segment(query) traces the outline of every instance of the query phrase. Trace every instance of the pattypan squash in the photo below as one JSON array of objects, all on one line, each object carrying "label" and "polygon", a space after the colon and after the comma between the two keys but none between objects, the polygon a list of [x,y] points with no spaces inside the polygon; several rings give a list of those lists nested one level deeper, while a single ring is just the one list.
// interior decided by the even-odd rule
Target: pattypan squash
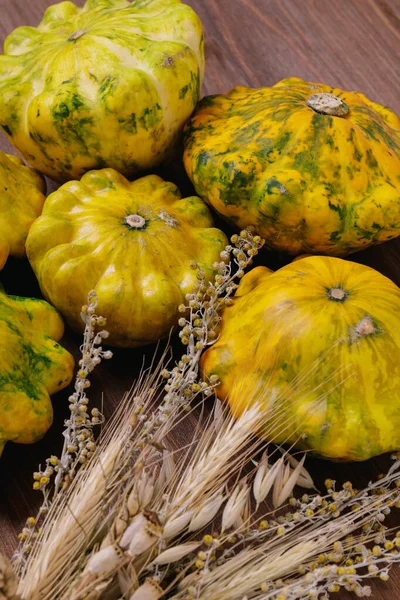
[{"label": "pattypan squash", "polygon": [[225,235],[213,226],[212,217],[206,205],[197,197],[182,198],[177,187],[155,175],[146,176],[131,183],[112,168],[86,173],[80,181],[72,181],[65,184],[47,198],[42,215],[31,228],[27,242],[27,255],[38,279],[43,295],[60,311],[75,330],[82,330],[81,308],[91,290],[95,290],[98,297],[98,311],[106,318],[110,344],[120,346],[138,346],[154,342],[167,335],[178,319],[178,306],[185,301],[185,295],[192,291],[197,274],[191,267],[191,261],[196,261],[203,269],[207,278],[214,277],[214,266],[227,242]]},{"label": "pattypan squash", "polygon": [[193,9],[177,0],[88,0],[81,9],[68,0],[48,7],[38,27],[20,27],[10,34],[5,41],[5,54],[0,57],[0,127],[23,156],[38,170],[55,179],[64,181],[79,177],[86,171],[107,166],[128,174],[159,164],[170,153],[181,133],[182,128],[199,99],[204,69],[203,35],[201,22]]},{"label": "pattypan squash", "polygon": [[56,310],[43,300],[9,296],[0,288],[0,354],[1,358],[0,375],[0,455],[7,440],[24,444],[30,444],[41,438],[52,424],[53,412],[50,396],[68,385],[72,379],[74,364],[73,356],[56,342],[63,336],[63,323]]},{"label": "pattypan squash", "polygon": [[228,94],[207,97],[202,100],[187,126],[185,140],[185,166],[198,194],[221,214],[240,228],[253,225],[269,247],[292,254],[313,253],[343,256],[400,235],[400,120],[391,110],[371,101],[361,93],[345,91],[322,84],[309,83],[296,78],[282,80],[271,88],[255,89],[238,86]]},{"label": "pattypan squash", "polygon": [[371,268],[338,258],[313,256],[299,259],[273,273],[265,267],[257,267],[243,277],[231,306],[224,309],[219,340],[203,354],[202,367],[205,376],[218,375],[220,382],[217,392],[221,400],[227,400],[234,414],[238,416],[250,403],[259,402],[265,418],[261,434],[272,441],[289,443],[331,459],[364,460],[379,454],[400,449],[400,289],[391,281]]}]

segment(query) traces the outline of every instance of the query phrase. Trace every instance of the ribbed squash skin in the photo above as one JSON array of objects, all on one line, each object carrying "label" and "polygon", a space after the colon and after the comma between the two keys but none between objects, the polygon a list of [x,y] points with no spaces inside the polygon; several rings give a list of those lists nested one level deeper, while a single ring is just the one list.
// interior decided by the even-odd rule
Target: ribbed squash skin
[{"label": "ribbed squash skin", "polygon": [[[96,290],[99,302],[98,312],[106,318],[110,344],[121,346],[138,346],[154,342],[167,335],[177,321],[179,304],[185,301],[185,294],[191,292],[196,278],[196,271],[189,266],[193,259],[204,269],[207,279],[214,275],[213,266],[227,242],[225,235],[214,227],[208,207],[197,197],[182,198],[177,187],[155,175],[146,176],[131,183],[111,168],[87,173],[81,180],[67,183],[47,198],[42,215],[31,228],[27,242],[27,253],[44,295],[65,317],[74,329],[80,331],[84,327],[79,314],[90,290]],[[132,215],[144,225],[135,229],[125,221]]]},{"label": "ribbed squash skin", "polygon": [[[269,88],[256,89],[237,87],[226,96],[221,95],[206,97],[199,104],[186,129],[184,159],[187,172],[200,196],[239,227],[254,225],[270,247],[293,254],[314,253],[342,256],[398,236],[400,232],[400,120],[389,108],[371,102],[362,93],[350,92],[290,77]],[[319,114],[305,103],[315,93],[331,93],[343,100],[350,111],[342,117]]]},{"label": "ribbed squash skin", "polygon": [[32,222],[40,215],[45,199],[45,184],[43,178],[34,170],[28,167],[18,158],[4,153],[0,151],[0,269],[3,267],[9,255],[20,256],[25,256],[25,241]]},{"label": "ribbed squash skin", "polygon": [[41,438],[52,424],[53,412],[50,396],[68,385],[72,379],[74,364],[73,357],[56,342],[63,336],[63,322],[55,309],[42,300],[8,296],[0,288],[0,354],[1,358],[0,375],[0,456],[7,441],[29,444]]},{"label": "ribbed squash skin", "polygon": [[240,414],[247,403],[260,399],[266,415],[264,435],[275,441],[293,443],[300,448],[309,449],[327,458],[360,461],[385,452],[400,449],[400,290],[394,283],[371,268],[336,258],[315,256],[301,259],[273,273],[263,266],[255,268],[242,278],[232,307],[225,308],[219,340],[203,354],[202,369],[205,376],[217,374],[222,382],[217,391],[220,398],[228,401],[234,414]]},{"label": "ribbed squash skin", "polygon": [[109,166],[127,174],[150,168],[162,161],[171,150],[199,98],[204,68],[202,24],[193,9],[177,0],[88,0],[82,9],[67,1],[48,7],[38,27],[19,27],[5,41],[5,54],[0,57],[0,126],[14,145],[31,164],[50,177],[64,181],[79,177],[87,170]]}]

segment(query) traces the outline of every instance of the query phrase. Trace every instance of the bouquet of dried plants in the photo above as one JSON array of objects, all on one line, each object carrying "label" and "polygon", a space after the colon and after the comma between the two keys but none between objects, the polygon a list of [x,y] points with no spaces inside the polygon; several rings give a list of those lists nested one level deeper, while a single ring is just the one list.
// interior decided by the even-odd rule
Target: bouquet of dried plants
[{"label": "bouquet of dried plants", "polygon": [[[248,408],[235,420],[217,399],[211,412],[205,409],[214,395],[217,378],[205,381],[199,377],[199,360],[204,349],[215,341],[222,308],[230,303],[238,281],[264,242],[249,229],[234,237],[215,266],[218,272],[214,282],[208,282],[196,264],[198,284],[181,307],[180,336],[186,350],[173,367],[167,349],[159,362],[143,372],[95,441],[93,428],[104,421],[98,409],[89,410],[86,390],[90,385],[88,376],[102,359],[111,358],[111,353],[100,346],[107,335],[102,317],[96,315],[96,295],[92,294],[82,312],[86,327],[74,392],[70,398],[70,417],[66,422],[62,455],[49,457],[44,468],[34,474],[34,487],[43,493],[43,503],[36,517],[29,517],[20,537],[20,545],[11,562],[0,556],[0,600],[158,600],[278,600],[325,599],[342,587],[360,597],[371,595],[366,580],[372,576],[387,580],[390,566],[400,560],[400,539],[383,523],[393,507],[400,507],[400,461],[396,458],[387,474],[361,491],[354,490],[350,482],[337,489],[334,481],[327,480],[325,493],[318,493],[304,465],[305,456],[294,455],[290,449],[269,446],[253,433],[265,426],[265,389],[248,399]],[[190,444],[179,448],[171,434],[182,421],[192,431]],[[268,411],[271,432],[280,426],[279,399],[274,398]],[[191,418],[193,410],[202,411],[199,423]],[[298,487],[308,488],[307,494],[297,493]]]}]

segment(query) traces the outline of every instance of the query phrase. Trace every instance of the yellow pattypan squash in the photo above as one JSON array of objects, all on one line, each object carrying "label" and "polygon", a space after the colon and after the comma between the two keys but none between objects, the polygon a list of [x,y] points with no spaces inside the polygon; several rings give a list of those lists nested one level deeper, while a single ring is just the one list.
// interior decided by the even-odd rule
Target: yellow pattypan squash
[{"label": "yellow pattypan squash", "polygon": [[184,159],[187,172],[200,196],[220,213],[241,228],[254,225],[269,247],[294,254],[317,253],[341,256],[396,237],[400,235],[400,120],[390,109],[372,102],[361,93],[345,91],[321,84],[310,83],[291,77],[270,88],[256,89],[237,87],[226,96],[221,95],[206,97],[200,103],[187,127]]},{"label": "yellow pattypan squash", "polygon": [[27,444],[35,442],[43,436],[52,423],[53,413],[50,395],[57,392],[69,384],[72,378],[74,365],[73,357],[56,342],[63,336],[63,323],[56,310],[44,301],[36,299],[8,296],[0,288],[0,354],[1,358],[0,371],[0,456],[7,441]]},{"label": "yellow pattypan squash", "polygon": [[155,175],[146,176],[131,183],[112,168],[87,173],[80,181],[71,181],[49,196],[45,204],[42,216],[32,226],[27,242],[27,253],[44,295],[66,318],[69,324],[76,330],[82,330],[81,308],[85,303],[89,291],[94,289],[98,296],[100,314],[107,318],[107,328],[111,345],[136,346],[151,343],[168,334],[178,317],[178,306],[192,289],[197,273],[189,266],[193,259],[204,269],[207,279],[214,275],[213,266],[227,242],[225,235],[213,226],[212,217],[206,205],[197,197],[182,198],[177,187]]},{"label": "yellow pattypan squash", "polygon": [[201,21],[192,9],[178,0],[88,0],[81,9],[68,0],[48,7],[38,28],[20,27],[8,36],[5,42],[5,54],[0,57],[0,126],[17,149],[35,168],[53,178],[63,181],[79,177],[87,170],[109,166],[127,174],[150,168],[159,163],[169,154],[200,97],[204,68],[203,35]]},{"label": "yellow pattypan squash", "polygon": [[363,460],[382,453],[400,449],[400,290],[393,282],[369,267],[335,258],[314,256],[300,259],[274,273],[264,267],[257,267],[243,277],[232,305],[224,310],[219,340],[203,354],[202,368],[205,376],[218,375],[221,382],[217,395],[229,403],[234,414],[239,415],[248,403],[259,401],[266,415],[262,433],[270,440],[290,443],[332,459]]},{"label": "yellow pattypan squash", "polygon": [[32,222],[40,215],[45,198],[45,183],[41,176],[34,170],[26,166],[19,158],[0,152],[0,269],[3,267],[9,255],[18,256],[25,256],[25,241]]}]

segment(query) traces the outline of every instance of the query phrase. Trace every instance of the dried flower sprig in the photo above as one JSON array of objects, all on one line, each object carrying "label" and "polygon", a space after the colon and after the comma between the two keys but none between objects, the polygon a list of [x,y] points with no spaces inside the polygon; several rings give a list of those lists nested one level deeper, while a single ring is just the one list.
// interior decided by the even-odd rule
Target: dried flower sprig
[{"label": "dried flower sprig", "polygon": [[43,500],[37,516],[28,518],[22,532],[18,535],[21,542],[16,554],[14,566],[18,574],[22,574],[26,561],[26,557],[32,549],[32,544],[38,537],[44,516],[48,513],[52,500],[62,489],[68,487],[75,476],[78,467],[87,463],[94,453],[96,446],[93,428],[103,422],[103,418],[98,408],[93,408],[89,415],[88,408],[89,401],[85,391],[91,386],[88,376],[103,359],[109,359],[113,356],[111,350],[104,350],[101,344],[108,336],[108,332],[103,329],[96,333],[97,327],[104,327],[107,321],[104,317],[96,315],[96,309],[98,302],[96,292],[92,290],[88,296],[88,303],[82,309],[82,318],[85,324],[83,343],[80,348],[81,356],[74,386],[74,391],[69,398],[70,417],[65,420],[65,428],[63,432],[64,441],[60,458],[53,455],[46,459],[44,468],[39,470],[33,474],[33,488],[42,492]]},{"label": "dried flower sprig", "polygon": [[400,539],[399,534],[393,538],[386,540],[382,546],[375,545],[370,548],[363,544],[353,545],[347,551],[340,542],[335,542],[333,550],[342,557],[340,561],[336,555],[334,563],[329,563],[329,555],[321,554],[317,561],[304,566],[307,573],[283,585],[268,587],[272,588],[267,592],[267,585],[262,586],[261,593],[254,596],[254,600],[270,600],[278,598],[282,600],[307,600],[314,598],[325,600],[329,598],[332,593],[338,592],[343,589],[354,594],[358,597],[370,597],[372,593],[371,587],[365,582],[372,578],[378,578],[382,581],[388,581],[390,567],[400,562]]},{"label": "dried flower sprig", "polygon": [[103,359],[112,359],[112,351],[104,350],[101,344],[108,338],[109,334],[107,330],[103,329],[96,333],[96,328],[106,326],[106,318],[96,315],[96,309],[98,302],[96,291],[91,291],[88,296],[88,304],[82,307],[81,317],[85,324],[85,328],[83,336],[83,343],[80,348],[82,357],[79,361],[79,369],[76,376],[74,393],[69,397],[69,407],[71,414],[70,418],[65,421],[64,442],[61,457],[55,468],[56,474],[54,485],[54,494],[57,494],[61,485],[67,486],[75,476],[77,465],[86,464],[93,454],[96,446],[93,434],[93,426],[103,423],[103,417],[98,409],[94,407],[88,415],[88,405],[89,401],[85,391],[91,386],[88,376]]},{"label": "dried flower sprig", "polygon": [[[206,573],[200,569],[188,575],[181,585],[181,591],[171,596],[174,600],[192,598],[204,600],[240,600],[244,597],[249,599],[293,600],[309,598],[320,599],[343,587],[361,596],[369,595],[369,589],[363,582],[370,576],[380,576],[386,582],[391,564],[399,563],[400,538],[390,538],[390,531],[385,528],[384,521],[394,505],[400,507],[400,463],[397,459],[387,475],[357,492],[348,481],[337,492],[333,481],[327,480],[327,492],[325,496],[304,494],[300,499],[290,498],[288,513],[259,522],[258,530],[251,527],[245,535],[235,533],[230,539],[232,546],[227,548],[227,540],[219,535],[213,540],[215,559],[210,565]],[[304,595],[300,594],[303,585]]]},{"label": "dried flower sprig", "polygon": [[186,351],[172,369],[164,368],[161,375],[167,380],[162,406],[144,423],[144,431],[147,437],[151,439],[155,430],[159,428],[162,421],[168,420],[168,416],[174,405],[190,412],[193,399],[200,394],[207,397],[213,394],[213,388],[218,384],[218,377],[212,376],[209,381],[200,381],[198,370],[200,358],[204,349],[215,342],[217,335],[216,331],[221,318],[220,314],[223,308],[233,302],[231,297],[238,286],[237,282],[244,274],[244,270],[249,266],[264,244],[261,237],[253,234],[253,228],[248,228],[237,235],[233,235],[231,239],[233,245],[228,245],[221,253],[221,261],[214,264],[217,274],[214,281],[207,281],[204,272],[195,261],[191,263],[192,268],[197,271],[197,282],[192,293],[186,295],[187,304],[180,304],[179,311],[184,315],[179,320],[181,342],[186,346]]}]

